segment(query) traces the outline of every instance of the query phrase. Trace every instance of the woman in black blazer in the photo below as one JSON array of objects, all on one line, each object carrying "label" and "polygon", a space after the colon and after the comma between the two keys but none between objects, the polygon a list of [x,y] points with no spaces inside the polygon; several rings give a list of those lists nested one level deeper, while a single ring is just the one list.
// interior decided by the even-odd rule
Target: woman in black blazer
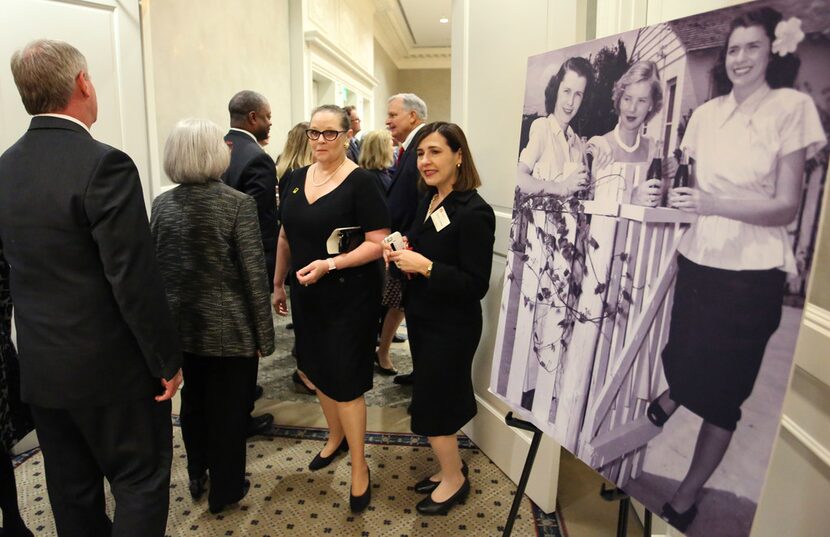
[{"label": "woman in black blazer", "polygon": [[492,260],[495,226],[494,212],[475,190],[481,184],[463,131],[456,124],[437,122],[423,127],[417,143],[417,165],[428,192],[422,201],[408,235],[411,250],[392,251],[386,247],[386,259],[413,276],[407,283],[404,300],[412,356],[415,370],[411,411],[413,432],[427,436],[440,464],[440,471],[416,484],[415,491],[429,495],[417,505],[417,511],[427,515],[443,514],[468,495],[470,487],[466,466],[459,456],[456,432],[477,413],[471,377],[471,365],[482,332],[482,315],[480,301],[488,291]]},{"label": "woman in black blazer", "polygon": [[239,501],[247,492],[249,484],[245,478],[246,438],[249,407],[254,386],[249,380],[256,370],[258,358],[274,352],[274,332],[265,262],[255,200],[218,180],[229,164],[229,152],[219,127],[207,120],[189,119],[178,123],[167,140],[164,158],[165,173],[179,186],[158,196],[152,206],[151,228],[173,318],[180,335],[184,354],[181,417],[183,439],[187,453],[191,495],[197,500],[204,493],[208,472],[211,482],[208,502],[211,513],[219,513],[226,505]]}]

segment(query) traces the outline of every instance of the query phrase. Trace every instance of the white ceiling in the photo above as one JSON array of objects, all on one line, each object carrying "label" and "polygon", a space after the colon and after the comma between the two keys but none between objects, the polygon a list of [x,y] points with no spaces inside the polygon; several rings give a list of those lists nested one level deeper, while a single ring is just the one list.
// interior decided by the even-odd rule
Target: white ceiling
[{"label": "white ceiling", "polygon": [[[451,47],[451,42],[451,0],[398,0],[401,9],[410,31],[414,40],[415,47]],[[442,18],[449,18],[450,22],[445,24],[438,22]]]}]

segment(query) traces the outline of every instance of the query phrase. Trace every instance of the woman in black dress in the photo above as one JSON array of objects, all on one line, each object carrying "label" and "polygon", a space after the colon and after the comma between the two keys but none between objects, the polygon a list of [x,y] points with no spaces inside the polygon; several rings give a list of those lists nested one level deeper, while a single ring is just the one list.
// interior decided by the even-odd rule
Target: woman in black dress
[{"label": "woman in black dress", "polygon": [[[340,452],[350,450],[352,463],[350,501],[351,511],[360,512],[368,505],[371,491],[368,466],[364,456],[364,438],[366,426],[366,409],[363,394],[372,387],[373,357],[381,295],[381,241],[389,232],[389,217],[385,202],[371,175],[345,157],[351,132],[348,114],[338,106],[324,105],[312,112],[308,134],[316,161],[314,165],[296,170],[288,176],[281,205],[282,225],[278,245],[273,303],[278,314],[288,315],[284,282],[290,270],[296,275],[291,286],[291,304],[295,330],[298,365],[314,384],[329,428],[329,437],[325,446],[308,466],[313,471],[329,465]],[[359,227],[362,241],[355,249],[335,255],[327,254],[327,240],[336,228]]]},{"label": "woman in black dress", "polygon": [[0,529],[0,535],[12,537],[29,537],[33,535],[26,527],[21,517],[17,502],[17,489],[10,452],[14,444],[33,429],[31,418],[26,407],[20,401],[18,358],[11,339],[12,304],[9,289],[9,267],[3,255],[2,246],[0,244],[0,509],[3,515],[3,525]]},{"label": "woman in black dress", "polygon": [[459,456],[456,432],[477,413],[471,376],[471,365],[482,332],[482,315],[480,301],[488,291],[492,260],[495,226],[494,212],[475,190],[481,184],[464,134],[456,124],[437,122],[423,127],[417,144],[418,168],[429,191],[420,205],[408,237],[413,250],[386,251],[386,257],[404,271],[414,275],[408,282],[404,298],[413,363],[418,373],[414,378],[411,412],[413,433],[427,435],[439,462],[440,471],[416,484],[415,490],[429,495],[417,505],[417,510],[425,515],[443,514],[469,493],[470,486],[465,465]]}]

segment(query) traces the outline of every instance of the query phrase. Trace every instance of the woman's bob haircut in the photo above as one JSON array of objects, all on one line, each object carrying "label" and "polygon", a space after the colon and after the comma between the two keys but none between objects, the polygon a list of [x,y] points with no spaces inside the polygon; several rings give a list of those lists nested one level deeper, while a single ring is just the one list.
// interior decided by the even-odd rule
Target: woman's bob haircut
[{"label": "woman's bob haircut", "polygon": [[203,119],[185,119],[178,122],[170,134],[165,144],[163,164],[164,170],[172,182],[181,184],[186,183],[205,183],[212,180],[220,180],[221,175],[225,172],[230,162],[230,150],[224,140],[222,131],[214,122]]}]

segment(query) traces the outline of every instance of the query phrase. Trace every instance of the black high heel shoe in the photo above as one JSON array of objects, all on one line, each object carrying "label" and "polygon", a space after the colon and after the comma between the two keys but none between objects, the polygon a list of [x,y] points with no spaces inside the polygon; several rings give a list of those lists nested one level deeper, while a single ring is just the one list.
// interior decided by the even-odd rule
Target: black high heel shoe
[{"label": "black high heel shoe", "polygon": [[[429,476],[415,484],[414,488],[415,492],[422,494],[431,494],[439,485],[441,481],[432,481]],[[462,467],[461,471],[465,478],[468,476],[469,470],[467,465],[465,461],[462,461]]]},{"label": "black high heel shoe", "polygon": [[398,374],[398,371],[394,367],[390,368],[385,368],[381,366],[378,354],[376,352],[374,358],[376,368],[381,375],[388,376],[393,376]]},{"label": "black high heel shoe", "polygon": [[340,453],[344,453],[348,451],[348,444],[345,436],[340,444],[329,456],[325,457],[321,456],[322,449],[309,464],[309,470],[315,471],[326,467],[334,461]]},{"label": "black high heel shoe", "polygon": [[430,494],[415,506],[417,510],[421,514],[429,516],[446,514],[454,505],[464,500],[470,492],[470,483],[466,477],[461,488],[448,499],[442,502],[433,501]]},{"label": "black high heel shoe", "polygon": [[358,496],[353,495],[350,488],[350,499],[349,497],[350,510],[354,513],[359,513],[365,510],[369,505],[371,498],[371,476],[370,471],[367,467],[368,477],[368,481],[366,490],[362,495]]},{"label": "black high heel shoe", "polygon": [[698,512],[696,504],[694,504],[686,511],[682,513],[678,513],[668,502],[663,504],[661,515],[659,515],[671,525],[681,532],[685,532],[692,523]]}]

